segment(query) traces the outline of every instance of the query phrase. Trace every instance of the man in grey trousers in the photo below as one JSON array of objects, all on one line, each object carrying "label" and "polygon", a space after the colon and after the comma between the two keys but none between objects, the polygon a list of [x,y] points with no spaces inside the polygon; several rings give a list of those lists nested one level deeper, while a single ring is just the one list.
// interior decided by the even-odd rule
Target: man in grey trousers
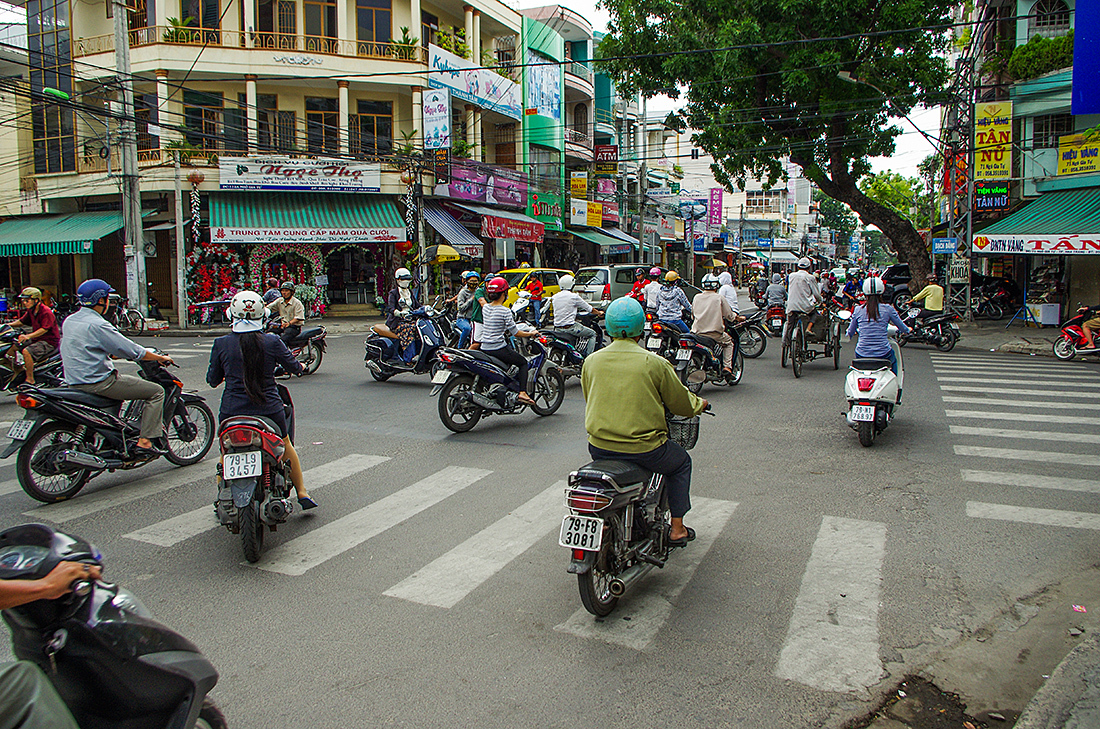
[{"label": "man in grey trousers", "polygon": [[89,393],[117,400],[144,400],[146,404],[141,418],[140,431],[135,450],[140,455],[161,455],[165,452],[151,441],[164,437],[163,418],[164,391],[161,386],[133,375],[119,374],[111,360],[112,356],[133,361],[148,360],[172,365],[171,358],[151,351],[126,338],[104,317],[113,303],[110,295],[116,291],[102,279],[90,279],[77,288],[77,298],[82,308],[67,317],[63,325],[61,348],[65,381],[71,386]]}]

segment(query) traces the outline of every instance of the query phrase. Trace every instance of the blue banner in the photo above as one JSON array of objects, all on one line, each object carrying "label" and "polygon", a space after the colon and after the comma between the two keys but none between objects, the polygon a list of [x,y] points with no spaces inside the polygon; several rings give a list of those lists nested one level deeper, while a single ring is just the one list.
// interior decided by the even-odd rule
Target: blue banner
[{"label": "blue banner", "polygon": [[957,238],[932,238],[932,254],[954,254],[957,250]]},{"label": "blue banner", "polygon": [[1075,6],[1076,19],[1074,26],[1074,58],[1071,105],[1072,114],[1079,115],[1100,113],[1100,90],[1096,81],[1100,76],[1100,4],[1097,0],[1079,1]]}]

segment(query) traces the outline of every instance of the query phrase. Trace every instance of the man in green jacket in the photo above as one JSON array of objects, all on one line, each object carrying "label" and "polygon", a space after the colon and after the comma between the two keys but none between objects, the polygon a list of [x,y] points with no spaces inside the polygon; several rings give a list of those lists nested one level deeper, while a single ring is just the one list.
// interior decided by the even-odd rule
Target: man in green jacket
[{"label": "man in green jacket", "polygon": [[644,329],[644,311],[637,301],[624,296],[612,302],[605,313],[605,325],[613,340],[611,344],[587,357],[582,368],[582,388],[586,402],[585,423],[592,459],[629,461],[647,470],[665,475],[671,518],[670,542],[681,546],[695,538],[695,531],[683,525],[683,517],[690,509],[689,491],[692,465],[690,457],[684,448],[669,439],[665,411],[684,417],[698,415],[708,407],[707,401],[692,394],[682,385],[669,361],[642,348],[638,343]]}]

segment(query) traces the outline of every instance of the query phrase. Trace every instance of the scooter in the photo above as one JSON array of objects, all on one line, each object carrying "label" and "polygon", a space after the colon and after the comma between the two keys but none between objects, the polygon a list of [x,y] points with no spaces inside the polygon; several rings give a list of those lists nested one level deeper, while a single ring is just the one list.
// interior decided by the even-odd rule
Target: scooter
[{"label": "scooter", "polygon": [[[16,392],[26,381],[22,352],[28,343],[20,343],[16,341],[22,332],[4,323],[0,328],[0,352],[6,353],[0,359],[0,386],[10,392]],[[35,363],[34,372],[36,380],[35,387],[58,387],[62,385],[63,373],[61,355],[57,353],[43,361]],[[6,354],[13,346],[17,348],[18,352]]]},{"label": "scooter", "polygon": [[[312,327],[302,327],[299,333],[287,345],[291,352],[304,369],[303,375],[308,375],[316,372],[320,365],[326,348],[326,329],[322,326],[314,326]],[[275,316],[268,322],[267,331],[272,333],[279,334],[281,330],[281,317]]]},{"label": "scooter", "polygon": [[729,334],[738,338],[740,350],[745,358],[757,358],[764,353],[767,343],[767,334],[762,323],[766,313],[763,309],[748,315],[745,320],[729,326]]},{"label": "scooter", "polygon": [[[418,340],[414,342],[415,352],[410,361],[403,358],[399,341],[373,333],[365,340],[365,365],[375,381],[384,382],[397,374],[405,373],[416,375],[430,373],[434,375],[438,370],[437,352],[450,341],[444,329],[445,313],[430,306],[424,306],[400,315],[415,322]],[[446,328],[450,331],[450,324],[446,321]]]},{"label": "scooter", "polygon": [[1072,360],[1078,355],[1100,355],[1100,348],[1088,349],[1088,341],[1082,328],[1084,322],[1091,314],[1092,310],[1088,307],[1081,307],[1077,311],[1075,316],[1064,322],[1061,326],[1061,333],[1053,344],[1053,353],[1056,358],[1065,361]]},{"label": "scooter", "polygon": [[727,323],[727,331],[734,342],[734,354],[732,364],[732,374],[723,370],[722,345],[714,340],[704,336],[691,333],[679,335],[675,369],[685,387],[693,393],[698,393],[705,382],[718,385],[734,386],[740,382],[744,369],[744,359],[736,332],[731,330],[732,326]]},{"label": "scooter", "polygon": [[959,317],[956,313],[946,312],[936,315],[930,316],[923,321],[919,320],[920,309],[915,307],[908,310],[903,320],[911,330],[909,334],[902,337],[898,340],[901,347],[908,343],[923,343],[935,346],[937,350],[944,352],[950,352],[961,337],[958,324],[954,323]]},{"label": "scooter", "polygon": [[[857,431],[862,446],[871,447],[877,434],[885,430],[894,416],[894,411],[899,405],[903,388],[904,372],[901,349],[895,339],[891,336],[890,345],[898,362],[898,375],[893,374],[890,361],[884,358],[854,358],[845,379],[845,394],[848,404],[846,422],[849,427]],[[843,320],[850,319],[851,313],[843,309],[837,315]],[[896,328],[891,326],[889,332],[896,335]]]},{"label": "scooter", "polygon": [[779,305],[768,306],[764,320],[767,332],[773,337],[781,337],[786,320],[786,311],[785,306]]},{"label": "scooter", "polygon": [[[70,594],[54,600],[40,600],[2,611],[4,619],[11,630],[14,656],[38,665],[49,678],[81,729],[191,729],[197,726],[212,729],[226,729],[226,720],[207,695],[219,680],[216,669],[189,640],[157,622],[137,598],[120,586],[100,580],[74,580]],[[43,578],[64,560],[101,566],[102,554],[90,543],[37,523],[12,527],[0,533],[0,580],[30,580]]]}]

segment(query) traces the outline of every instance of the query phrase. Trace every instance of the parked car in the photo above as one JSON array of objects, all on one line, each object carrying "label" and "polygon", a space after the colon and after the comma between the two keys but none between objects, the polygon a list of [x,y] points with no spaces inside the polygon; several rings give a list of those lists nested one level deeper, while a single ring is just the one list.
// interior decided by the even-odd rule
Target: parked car
[{"label": "parked car", "polygon": [[519,290],[525,288],[535,275],[543,282],[543,294],[544,300],[561,290],[557,281],[562,275],[573,273],[563,269],[539,268],[518,268],[504,270],[492,275],[505,278],[508,282],[510,288],[505,304],[510,306],[517,300]]},{"label": "parked car", "polygon": [[909,265],[905,263],[899,263],[888,266],[883,272],[881,278],[883,282],[887,287],[885,298],[893,304],[896,309],[901,310],[915,292],[910,292],[909,283],[911,277]]},{"label": "parked car", "polygon": [[[603,309],[613,300],[629,294],[635,282],[635,272],[639,267],[647,271],[652,268],[652,264],[617,264],[613,265],[587,266],[579,269],[576,275],[574,291],[595,307]],[[701,289],[682,280],[682,287],[689,300]],[[661,268],[662,276],[668,269]]]}]

